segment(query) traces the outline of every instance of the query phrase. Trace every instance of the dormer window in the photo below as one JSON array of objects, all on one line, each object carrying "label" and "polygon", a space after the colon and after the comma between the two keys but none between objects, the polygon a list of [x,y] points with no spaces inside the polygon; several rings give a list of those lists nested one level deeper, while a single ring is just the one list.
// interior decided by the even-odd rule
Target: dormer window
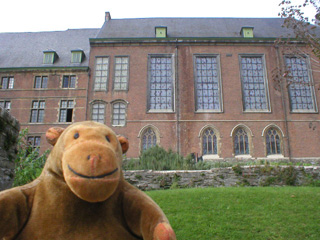
[{"label": "dormer window", "polygon": [[155,32],[156,38],[166,38],[167,36],[167,27],[165,26],[156,26],[155,28]]},{"label": "dormer window", "polygon": [[84,58],[84,54],[83,50],[79,50],[79,49],[77,50],[71,50],[71,63],[80,63],[82,62]]},{"label": "dormer window", "polygon": [[53,50],[46,50],[48,51],[43,51],[44,55],[43,62],[45,64],[53,64],[58,57],[57,53]]},{"label": "dormer window", "polygon": [[240,33],[242,37],[247,38],[252,38],[254,37],[253,33],[253,29],[255,28],[251,27],[242,27]]}]

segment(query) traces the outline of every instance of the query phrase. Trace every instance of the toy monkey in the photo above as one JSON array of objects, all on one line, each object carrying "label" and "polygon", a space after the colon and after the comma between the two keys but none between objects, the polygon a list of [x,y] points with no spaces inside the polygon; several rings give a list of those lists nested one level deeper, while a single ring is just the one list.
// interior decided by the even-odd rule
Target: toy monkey
[{"label": "toy monkey", "polygon": [[116,136],[111,129],[102,124],[90,121],[74,123],[67,128],[50,128],[46,134],[47,141],[54,146],[48,158],[44,168],[40,176],[29,184],[4,191],[0,193],[0,240],[55,240],[135,240],[139,239],[150,240],[176,240],[175,235],[164,213],[154,201],[141,191],[125,181],[121,170],[122,154],[128,150],[129,144],[127,138]]}]

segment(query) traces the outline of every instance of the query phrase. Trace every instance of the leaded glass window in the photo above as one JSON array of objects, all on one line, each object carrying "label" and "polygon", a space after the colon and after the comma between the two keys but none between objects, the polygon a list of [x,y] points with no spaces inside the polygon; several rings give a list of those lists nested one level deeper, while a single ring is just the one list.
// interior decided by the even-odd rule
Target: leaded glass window
[{"label": "leaded glass window", "polygon": [[72,122],[73,113],[74,101],[72,100],[61,100],[60,107],[59,122]]},{"label": "leaded glass window", "polygon": [[114,90],[127,90],[128,88],[129,70],[129,57],[115,57],[115,63]]},{"label": "leaded glass window", "polygon": [[281,154],[281,140],[280,136],[278,132],[275,128],[269,128],[266,133],[266,145],[267,155],[270,155]]},{"label": "leaded glass window", "polygon": [[149,61],[149,93],[148,106],[148,110],[154,111],[169,110],[173,111],[173,79],[174,81],[173,72],[173,67],[172,56],[150,56]]},{"label": "leaded glass window", "polygon": [[44,117],[45,101],[43,100],[39,100],[41,101],[35,100],[37,101],[32,101],[32,107],[31,111],[30,122],[34,123],[39,122],[43,122]]},{"label": "leaded glass window", "polygon": [[195,76],[196,106],[196,110],[199,111],[204,110],[221,111],[221,94],[220,79],[219,60],[217,56],[197,56],[195,59]]},{"label": "leaded glass window", "polygon": [[157,145],[157,137],[155,131],[150,127],[143,132],[142,137],[142,149],[143,151],[147,150],[147,149]]},{"label": "leaded glass window", "polygon": [[35,79],[34,88],[47,88],[48,78],[47,76],[36,76]]},{"label": "leaded glass window", "polygon": [[241,77],[242,83],[243,103],[244,111],[257,111],[255,110],[264,111],[268,111],[269,109],[268,94],[265,74],[264,65],[264,60],[262,56],[241,56]]},{"label": "leaded glass window", "polygon": [[203,132],[202,139],[202,154],[204,155],[208,155],[217,154],[217,137],[213,129],[212,128],[208,128]]},{"label": "leaded glass window", "polygon": [[243,128],[238,128],[234,134],[234,151],[235,155],[247,155],[250,153],[249,150],[249,140],[248,135],[245,129]]},{"label": "leaded glass window", "polygon": [[289,82],[290,80],[289,89],[289,94],[291,110],[294,111],[304,110],[307,111],[314,111],[316,110],[315,106],[314,91],[312,83],[310,77],[308,67],[307,59],[300,57],[286,57],[285,60],[287,68],[289,72]]},{"label": "leaded glass window", "polygon": [[123,102],[116,102],[112,104],[112,125],[115,126],[124,126],[126,122],[126,104]]},{"label": "leaded glass window", "polygon": [[3,77],[1,83],[0,89],[13,89],[14,83],[14,77]]},{"label": "leaded glass window", "polygon": [[9,112],[11,108],[11,101],[0,101],[0,107],[1,107],[8,111]]},{"label": "leaded glass window", "polygon": [[76,78],[76,76],[72,75],[65,75],[64,77],[63,75],[62,88],[75,88]]},{"label": "leaded glass window", "polygon": [[27,137],[27,141],[29,145],[29,146],[38,151],[39,151],[41,138],[40,136],[29,136]]},{"label": "leaded glass window", "polygon": [[97,122],[104,123],[105,123],[105,104],[101,102],[97,102],[92,105],[92,120]]},{"label": "leaded glass window", "polygon": [[107,90],[108,76],[109,62],[109,58],[107,57],[98,57],[96,58],[95,75],[94,86],[94,90],[99,91],[105,91]]}]

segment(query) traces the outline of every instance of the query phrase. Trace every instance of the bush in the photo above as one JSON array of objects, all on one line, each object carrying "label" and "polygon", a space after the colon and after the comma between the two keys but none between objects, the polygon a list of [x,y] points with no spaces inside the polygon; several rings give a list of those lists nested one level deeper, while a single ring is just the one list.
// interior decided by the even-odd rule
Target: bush
[{"label": "bush", "polygon": [[144,169],[152,170],[183,170],[194,169],[194,164],[193,160],[191,156],[185,158],[177,153],[173,152],[171,149],[167,151],[161,147],[157,146],[148,149],[142,153],[138,159],[125,160],[123,163],[123,170],[146,170]]},{"label": "bush", "polygon": [[20,131],[17,144],[17,156],[15,160],[15,176],[13,186],[19,186],[23,185],[32,181],[39,176],[42,171],[44,165],[47,157],[49,153],[49,150],[45,151],[42,155],[39,154],[38,149],[33,149],[27,141],[28,129],[24,129]]}]

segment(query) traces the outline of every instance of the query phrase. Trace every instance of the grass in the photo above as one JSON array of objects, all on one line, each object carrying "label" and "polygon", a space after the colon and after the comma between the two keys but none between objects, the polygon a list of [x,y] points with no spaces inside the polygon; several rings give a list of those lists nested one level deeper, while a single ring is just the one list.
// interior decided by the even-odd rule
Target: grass
[{"label": "grass", "polygon": [[244,239],[265,240],[285,240],[320,239],[320,188],[312,187],[253,187],[251,188],[206,188],[186,189],[151,191],[147,192],[159,205],[163,209],[176,233],[178,240]]}]

